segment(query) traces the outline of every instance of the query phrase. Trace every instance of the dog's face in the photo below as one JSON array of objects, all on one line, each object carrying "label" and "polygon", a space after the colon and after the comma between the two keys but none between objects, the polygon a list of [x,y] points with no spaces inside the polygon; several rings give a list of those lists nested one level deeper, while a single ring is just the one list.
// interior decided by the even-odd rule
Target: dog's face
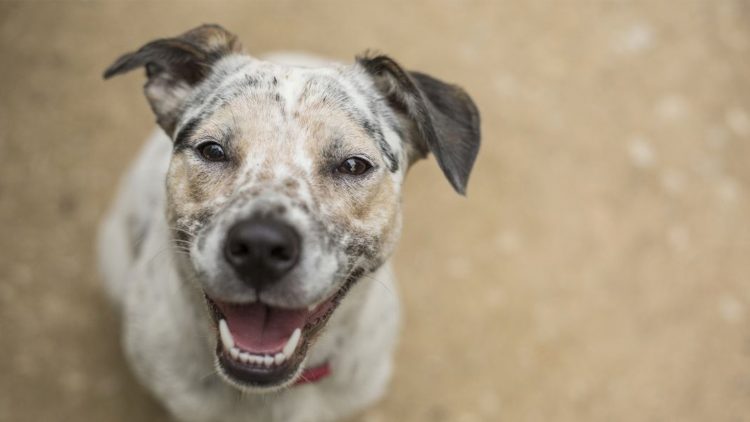
[{"label": "dog's face", "polygon": [[[216,65],[219,70],[208,77],[203,87],[194,90],[176,130],[176,143],[167,183],[171,220],[181,239],[188,242],[191,261],[207,295],[217,301],[236,303],[261,302],[278,307],[305,308],[329,297],[354,270],[369,271],[378,267],[391,251],[399,228],[399,194],[405,159],[396,132],[387,122],[387,110],[378,110],[368,99],[363,73],[347,68],[306,69],[285,67],[239,55]],[[242,254],[266,253],[258,242],[277,248],[277,256],[246,257]]]},{"label": "dog's face", "polygon": [[167,181],[168,216],[183,277],[201,287],[216,329],[217,368],[227,381],[241,388],[274,389],[293,383],[302,371],[308,350],[351,285],[364,275],[377,269],[392,253],[400,228],[400,188],[406,171],[413,162],[432,151],[455,189],[462,193],[479,146],[478,113],[468,96],[461,90],[419,73],[408,73],[387,57],[361,58],[352,66],[301,68],[264,62],[243,54],[234,36],[217,26],[202,26],[176,38],[155,41],[121,58],[104,73],[107,77],[145,65],[149,79],[144,89],[160,124],[173,139],[174,150]]}]

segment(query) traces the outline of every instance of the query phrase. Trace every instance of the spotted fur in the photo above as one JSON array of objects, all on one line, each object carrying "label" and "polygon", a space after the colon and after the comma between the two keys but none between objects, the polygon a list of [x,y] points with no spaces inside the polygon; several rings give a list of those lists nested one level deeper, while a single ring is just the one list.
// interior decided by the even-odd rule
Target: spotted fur
[{"label": "spotted fur", "polygon": [[[177,37],[154,41],[118,59],[104,74],[107,78],[144,65],[148,79],[144,90],[161,128],[171,139],[168,148],[149,145],[126,187],[102,229],[101,256],[112,293],[126,309],[126,342],[135,371],[176,415],[186,420],[242,420],[252,414],[264,420],[306,420],[305,415],[248,397],[242,405],[230,399],[232,386],[209,382],[196,386],[190,371],[175,367],[175,361],[199,372],[208,359],[190,343],[209,345],[215,335],[200,322],[201,293],[226,302],[263,301],[270,305],[295,308],[310,306],[344,290],[351,290],[310,352],[310,360],[328,359],[342,371],[318,394],[338,394],[349,399],[335,409],[311,413],[325,419],[341,416],[379,396],[387,377],[398,311],[392,289],[383,294],[381,285],[391,285],[388,263],[401,228],[400,198],[402,181],[410,164],[432,151],[456,190],[463,193],[479,143],[478,112],[468,96],[459,89],[418,73],[408,73],[387,57],[360,58],[354,64],[305,67],[260,60],[243,53],[235,36],[216,25],[207,25]],[[223,244],[232,223],[255,216],[268,216],[285,221],[301,234],[302,252],[298,265],[277,284],[257,292],[238,279],[223,258]],[[351,156],[364,157],[373,167],[362,176],[342,174],[336,169]],[[220,144],[226,153],[224,162],[206,161],[199,149],[206,141]],[[315,400],[291,388],[273,400],[300,409],[291,402]],[[149,255],[159,248],[172,246],[171,261],[155,266]],[[363,365],[368,367],[368,383],[345,368]],[[158,198],[145,209],[134,209],[144,194]],[[143,246],[134,247],[131,226],[143,233]],[[166,192],[154,187],[152,181],[166,179]],[[195,350],[192,361],[174,348]],[[187,403],[188,396],[205,405],[203,410]],[[146,178],[151,185],[149,189],[138,189]],[[115,242],[125,242],[124,248],[109,248]],[[168,371],[167,381],[153,376]],[[378,356],[362,348],[382,351]],[[165,306],[172,312],[155,312]],[[172,331],[184,334],[171,339]]]}]

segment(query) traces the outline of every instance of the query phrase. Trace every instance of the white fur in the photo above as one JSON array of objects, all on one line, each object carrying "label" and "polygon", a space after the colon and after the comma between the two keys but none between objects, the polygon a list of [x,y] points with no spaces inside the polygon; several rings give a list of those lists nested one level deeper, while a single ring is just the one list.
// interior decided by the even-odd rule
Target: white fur
[{"label": "white fur", "polygon": [[[242,395],[219,379],[214,369],[213,335],[198,292],[184,290],[189,285],[180,279],[169,249],[169,233],[164,216],[164,185],[153,181],[163,180],[170,151],[170,140],[158,133],[149,140],[140,157],[126,177],[114,206],[103,223],[99,246],[102,267],[110,294],[123,308],[124,345],[130,364],[140,379],[180,420],[191,421],[312,421],[333,420],[353,412],[378,398],[382,393],[390,372],[392,351],[398,324],[398,304],[390,268],[387,264],[374,274],[363,279],[355,286],[334,314],[324,332],[311,349],[307,365],[313,366],[328,360],[332,366],[332,376],[316,384],[293,387],[271,395]],[[132,246],[128,229],[147,226],[139,260],[132,261],[129,251]]]},{"label": "white fur", "polygon": [[[165,216],[166,203],[164,182],[171,154],[171,140],[159,131],[151,136],[137,160],[122,182],[119,193],[101,228],[99,242],[100,263],[109,294],[122,310],[124,346],[129,363],[142,383],[159,398],[176,418],[185,421],[329,421],[350,415],[376,400],[382,395],[391,371],[392,354],[398,329],[399,306],[390,265],[386,263],[374,273],[362,278],[350,291],[310,350],[306,364],[310,367],[328,361],[333,375],[317,383],[291,387],[274,393],[264,394],[241,393],[221,379],[214,367],[216,337],[203,304],[202,293],[188,280],[182,280],[171,250],[170,235]],[[141,253],[132,253],[137,247]]]}]

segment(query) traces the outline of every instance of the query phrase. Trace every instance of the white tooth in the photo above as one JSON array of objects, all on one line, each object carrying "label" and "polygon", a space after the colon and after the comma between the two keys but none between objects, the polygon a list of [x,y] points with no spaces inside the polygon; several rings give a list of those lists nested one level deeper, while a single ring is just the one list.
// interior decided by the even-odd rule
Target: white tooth
[{"label": "white tooth", "polygon": [[242,363],[249,363],[251,359],[251,356],[248,354],[244,352],[240,352],[242,353],[239,353],[239,357]]},{"label": "white tooth", "polygon": [[262,365],[264,360],[262,356],[254,355],[250,355],[250,363],[257,365]]},{"label": "white tooth", "polygon": [[270,367],[273,363],[275,358],[269,355],[267,355],[263,358],[263,362],[266,367]]},{"label": "white tooth", "polygon": [[274,363],[277,365],[281,364],[286,358],[287,357],[283,354],[285,353],[277,353],[274,358]]},{"label": "white tooth", "polygon": [[316,308],[316,306],[317,305],[313,304],[309,306],[308,306],[307,310],[309,311],[307,312],[310,312]]},{"label": "white tooth", "polygon": [[301,328],[296,328],[289,339],[287,343],[283,348],[282,353],[287,357],[291,357],[296,349],[300,339],[301,335]]},{"label": "white tooth", "polygon": [[240,352],[238,348],[234,347],[230,349],[230,354],[233,359],[238,360]]},{"label": "white tooth", "polygon": [[234,342],[231,334],[228,328],[228,326],[225,320],[221,319],[219,323],[219,327],[220,337],[225,350],[230,351],[234,346]]}]

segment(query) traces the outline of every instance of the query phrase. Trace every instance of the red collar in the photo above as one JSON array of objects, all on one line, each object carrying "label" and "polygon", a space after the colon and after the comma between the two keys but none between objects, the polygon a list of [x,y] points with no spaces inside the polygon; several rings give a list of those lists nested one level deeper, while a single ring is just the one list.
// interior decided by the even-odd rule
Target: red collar
[{"label": "red collar", "polygon": [[292,385],[296,386],[315,383],[325,378],[331,374],[330,364],[327,362],[315,367],[305,369],[299,379]]}]

